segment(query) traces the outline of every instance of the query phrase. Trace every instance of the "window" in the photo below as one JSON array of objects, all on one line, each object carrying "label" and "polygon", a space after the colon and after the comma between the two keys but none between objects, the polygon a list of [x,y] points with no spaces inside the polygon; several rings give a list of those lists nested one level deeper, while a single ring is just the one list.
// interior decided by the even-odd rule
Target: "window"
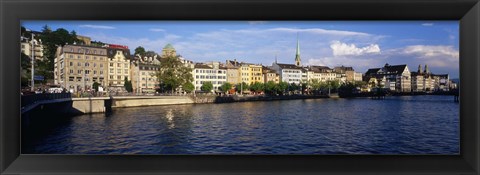
[{"label": "window", "polygon": [[97,71],[95,70],[94,69],[93,74],[96,75]]},{"label": "window", "polygon": [[89,59],[89,56],[85,56],[85,59]]},{"label": "window", "polygon": [[113,67],[114,66],[113,63],[110,63],[110,66]]},{"label": "window", "polygon": [[114,69],[112,67],[110,70],[110,73],[114,74],[112,73],[114,73]]},{"label": "window", "polygon": [[103,71],[100,71],[100,74],[103,75]]},{"label": "window", "polygon": [[[95,50],[92,52],[95,54],[98,52]],[[94,59],[96,58],[95,56]]]},{"label": "window", "polygon": [[73,59],[73,55],[69,55],[69,58]]},{"label": "window", "polygon": [[121,74],[121,69],[118,69],[117,72],[117,74]]},{"label": "window", "polygon": [[96,63],[94,63],[93,67],[96,67]]},{"label": "window", "polygon": [[117,79],[121,80],[122,79],[121,76],[117,76]]},{"label": "window", "polygon": [[103,65],[104,64],[100,63],[100,67],[103,67]]},{"label": "window", "polygon": [[69,65],[72,66],[73,66],[73,62],[70,62]]},{"label": "window", "polygon": [[85,67],[89,67],[89,63],[85,63]]},{"label": "window", "polygon": [[128,69],[124,69],[124,72],[125,74],[128,73]]},{"label": "window", "polygon": [[74,77],[69,77],[69,81],[74,81]]},{"label": "window", "polygon": [[[69,72],[71,73],[69,74],[73,74],[73,70],[71,68]],[[73,80],[72,79],[72,81],[73,81]]]},{"label": "window", "polygon": [[85,70],[85,74],[89,74],[90,70]]},{"label": "window", "polygon": [[80,74],[82,73],[82,70],[78,70],[77,73]]},{"label": "window", "polygon": [[113,79],[113,75],[110,75],[110,79]]},{"label": "window", "polygon": [[125,62],[124,67],[128,67],[128,63],[126,63]]},{"label": "window", "polygon": [[117,63],[117,67],[121,67],[121,63]]},{"label": "window", "polygon": [[79,55],[76,57],[79,59],[81,59],[81,56]]}]

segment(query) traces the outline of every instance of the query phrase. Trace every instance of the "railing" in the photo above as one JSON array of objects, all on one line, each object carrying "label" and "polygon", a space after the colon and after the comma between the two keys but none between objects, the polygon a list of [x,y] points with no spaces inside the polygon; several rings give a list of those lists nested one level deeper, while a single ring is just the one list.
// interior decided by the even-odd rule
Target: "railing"
[{"label": "railing", "polygon": [[69,93],[43,93],[45,94],[40,94],[22,95],[21,98],[21,106],[22,108],[41,101],[50,100],[60,99],[71,98],[71,94]]}]

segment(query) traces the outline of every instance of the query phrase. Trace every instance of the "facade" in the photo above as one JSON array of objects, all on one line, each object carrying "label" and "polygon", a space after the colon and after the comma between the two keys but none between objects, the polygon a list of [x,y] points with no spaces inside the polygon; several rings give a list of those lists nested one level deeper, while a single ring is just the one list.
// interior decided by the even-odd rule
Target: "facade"
[{"label": "facade", "polygon": [[252,84],[256,82],[264,82],[263,76],[262,65],[258,64],[246,63],[241,62],[239,68],[240,82],[244,82],[248,84]]},{"label": "facade", "polygon": [[219,87],[224,84],[227,80],[227,70],[225,67],[221,66],[219,62],[212,62],[204,64],[202,63],[198,63],[194,65],[194,68],[192,74],[194,79],[192,84],[194,84],[196,92],[201,90],[201,86],[206,82],[211,82],[213,85],[213,91],[215,91],[219,90]]},{"label": "facade", "polygon": [[289,83],[289,84],[293,83],[298,84],[300,84],[302,80],[302,75],[307,74],[303,72],[305,70],[304,69],[293,64],[286,64],[276,63],[276,62],[272,64],[271,68],[275,70],[279,75],[280,81]]},{"label": "facade", "polygon": [[280,82],[280,78],[278,73],[274,70],[266,67],[264,66],[262,67],[262,71],[264,82],[265,83],[266,83],[270,81],[273,81],[274,83],[278,83]]},{"label": "facade", "polygon": [[232,62],[232,60],[226,60],[226,62],[225,66],[227,70],[227,82],[232,83],[230,84],[235,85],[241,83],[240,68],[240,64],[235,58]]},{"label": "facade", "polygon": [[162,50],[162,54],[161,57],[176,56],[177,56],[176,51],[172,45],[171,44],[167,44]]},{"label": "facade", "polygon": [[375,78],[377,83],[376,82],[375,86],[380,86],[389,90],[397,92],[411,92],[411,74],[409,70],[407,65],[390,65],[387,63],[384,67],[380,68],[376,68],[370,69],[366,72],[365,76],[368,81],[371,82],[371,78]]},{"label": "facade", "polygon": [[133,92],[140,93],[154,93],[158,87],[159,83],[155,73],[159,70],[160,66],[159,56],[156,54],[147,54],[143,56],[137,54],[133,60],[132,60],[130,69],[131,74],[130,75],[132,83]]},{"label": "facade", "polygon": [[36,60],[42,60],[43,58],[43,46],[41,40],[34,39],[33,42],[33,44],[31,38],[29,38],[21,37],[21,43],[20,41],[21,47],[21,52],[31,58],[32,54],[32,43],[34,47],[33,49],[33,53]]},{"label": "facade", "polygon": [[422,72],[422,68],[419,64],[417,72],[412,72],[412,91],[415,92],[421,92],[442,91],[449,91],[450,89],[450,84],[449,75],[447,74],[434,74],[429,71],[428,66],[429,65],[425,65],[425,68]]},{"label": "facade", "polygon": [[86,36],[77,35],[77,39],[81,40],[84,44],[85,45],[91,45],[91,38]]},{"label": "facade", "polygon": [[130,52],[128,48],[113,48],[109,47],[105,49],[107,49],[108,65],[108,87],[109,91],[121,92],[125,92],[126,91],[124,85],[125,79],[130,80],[130,65],[131,57]]},{"label": "facade", "polygon": [[337,74],[334,70],[329,68],[330,67],[322,66],[308,66],[306,68],[308,72],[308,80],[306,81],[312,81],[310,80],[316,79],[322,82],[337,80]]},{"label": "facade", "polygon": [[[353,67],[347,67],[341,66],[339,67],[335,67],[334,69],[337,74],[341,74],[341,82],[349,82],[362,81],[362,73],[356,72],[354,71]],[[337,76],[338,78],[338,75]]]},{"label": "facade", "polygon": [[109,87],[108,78],[108,66],[107,49],[100,47],[94,47],[79,45],[65,45],[65,46],[57,48],[56,57],[54,60],[54,83],[59,86],[73,92],[88,90],[92,88],[93,82],[97,82],[103,87]]}]

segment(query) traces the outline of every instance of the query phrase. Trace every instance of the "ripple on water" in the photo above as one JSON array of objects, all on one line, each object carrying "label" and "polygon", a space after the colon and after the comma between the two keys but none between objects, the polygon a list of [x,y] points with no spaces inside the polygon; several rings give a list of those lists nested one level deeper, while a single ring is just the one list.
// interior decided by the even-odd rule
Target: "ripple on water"
[{"label": "ripple on water", "polygon": [[[446,96],[416,96],[414,97],[388,97],[384,100],[372,100],[367,98],[353,99],[322,99],[219,104],[167,106],[116,109],[109,117],[99,114],[74,117],[68,122],[48,131],[22,141],[22,153],[91,154],[459,154],[459,105]],[[35,131],[25,130],[27,134]]]}]

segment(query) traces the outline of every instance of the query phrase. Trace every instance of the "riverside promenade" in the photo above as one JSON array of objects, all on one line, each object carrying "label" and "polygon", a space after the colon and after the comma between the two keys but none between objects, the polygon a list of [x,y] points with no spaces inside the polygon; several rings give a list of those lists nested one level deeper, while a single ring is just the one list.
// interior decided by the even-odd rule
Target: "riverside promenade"
[{"label": "riverside promenade", "polygon": [[75,114],[108,113],[114,108],[137,107],[152,106],[175,105],[191,104],[214,103],[229,103],[236,102],[259,101],[291,100],[302,99],[330,98],[329,96],[323,95],[298,95],[276,96],[250,95],[239,96],[233,95],[220,96],[212,95],[200,95],[196,96],[186,95],[146,96],[121,96],[99,97],[91,97],[73,98],[67,94],[60,95],[58,94],[37,94],[27,98],[22,97],[22,115],[30,113],[63,114]]}]

